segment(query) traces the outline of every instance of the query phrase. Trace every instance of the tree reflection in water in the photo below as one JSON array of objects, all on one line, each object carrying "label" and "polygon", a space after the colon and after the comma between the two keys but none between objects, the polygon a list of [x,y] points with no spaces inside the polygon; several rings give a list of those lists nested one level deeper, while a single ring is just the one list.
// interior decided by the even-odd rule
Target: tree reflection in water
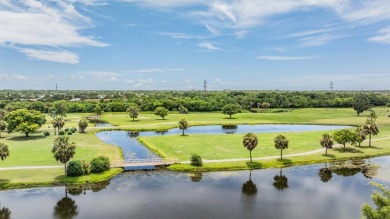
[{"label": "tree reflection in water", "polygon": [[7,208],[3,207],[2,209],[1,206],[1,202],[0,204],[0,219],[7,219],[11,218],[11,211]]},{"label": "tree reflection in water", "polygon": [[54,208],[54,215],[53,213],[54,218],[63,219],[71,219],[78,215],[77,205],[76,205],[75,201],[68,197],[67,196],[67,191],[64,193],[66,194],[65,197],[58,201],[55,207]]},{"label": "tree reflection in water", "polygon": [[255,195],[257,193],[257,189],[256,184],[255,185],[251,179],[251,175],[252,171],[250,171],[249,180],[242,185],[242,193],[249,196],[251,195]]},{"label": "tree reflection in water", "polygon": [[131,138],[137,138],[139,135],[140,134],[139,131],[128,131],[127,134],[128,137]]},{"label": "tree reflection in water", "polygon": [[332,171],[328,168],[327,167],[319,169],[318,176],[321,178],[319,179],[323,182],[327,182],[330,181],[333,176]]},{"label": "tree reflection in water", "polygon": [[104,189],[108,186],[110,182],[108,181],[102,181],[104,182],[97,183],[93,183],[82,185],[78,185],[66,186],[66,191],[70,194],[74,196],[77,196],[82,194],[86,195],[86,191],[90,190],[93,192],[98,192]]},{"label": "tree reflection in water", "polygon": [[191,181],[194,182],[200,182],[202,180],[203,174],[202,172],[194,172],[190,174]]},{"label": "tree reflection in water", "polygon": [[274,183],[273,184],[274,188],[275,188],[280,191],[285,189],[288,188],[288,178],[284,175],[282,175],[282,169],[280,169],[280,173],[279,175],[275,175],[274,179]]}]

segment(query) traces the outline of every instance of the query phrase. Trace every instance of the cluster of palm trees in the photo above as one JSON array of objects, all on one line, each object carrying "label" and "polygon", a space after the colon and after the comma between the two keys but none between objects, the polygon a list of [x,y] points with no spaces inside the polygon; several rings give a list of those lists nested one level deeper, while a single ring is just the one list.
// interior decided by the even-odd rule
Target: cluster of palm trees
[{"label": "cluster of palm trees", "polygon": [[[344,149],[346,143],[350,143],[352,145],[356,145],[360,147],[362,142],[366,139],[368,135],[369,139],[369,147],[371,147],[371,138],[379,133],[379,129],[376,123],[377,116],[374,110],[370,110],[370,113],[365,123],[362,127],[357,127],[354,133],[348,130],[341,130],[337,132],[338,135],[336,141],[344,145]],[[320,145],[326,149],[325,155],[327,155],[327,150],[332,148],[334,143],[333,141],[333,137],[326,133],[321,136]]]},{"label": "cluster of palm trees", "polygon": [[[250,132],[250,133],[245,134],[243,137],[243,146],[249,150],[250,154],[250,162],[252,162],[252,150],[255,149],[258,144],[258,139],[256,135]],[[279,134],[274,139],[274,145],[276,149],[280,150],[280,157],[281,161],[283,159],[283,155],[282,151],[285,149],[287,149],[289,144],[289,140],[283,135]]]}]

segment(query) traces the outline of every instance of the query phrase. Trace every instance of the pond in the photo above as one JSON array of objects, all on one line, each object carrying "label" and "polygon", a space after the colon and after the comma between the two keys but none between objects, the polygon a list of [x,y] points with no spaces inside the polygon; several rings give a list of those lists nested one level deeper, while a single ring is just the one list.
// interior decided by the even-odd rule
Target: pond
[{"label": "pond", "polygon": [[[255,218],[302,219],[306,218],[327,219],[331,218],[340,219],[360,218],[362,204],[366,202],[372,204],[370,197],[373,187],[367,184],[372,180],[390,186],[388,172],[390,157],[381,157],[365,161],[364,165],[378,165],[379,169],[375,171],[373,179],[369,179],[367,175],[353,169],[352,171],[340,170],[324,171],[325,164],[312,165],[279,169],[272,169],[248,171],[213,172],[203,173],[179,173],[167,171],[125,172],[113,178],[108,182],[97,185],[90,185],[84,188],[76,187],[59,187],[24,189],[4,191],[0,191],[0,213],[8,214],[12,218],[139,218]],[[330,168],[336,165],[326,164]]]},{"label": "pond", "polygon": [[[175,128],[164,132],[156,132],[152,131],[144,132],[110,131],[105,131],[97,133],[96,136],[104,142],[121,147],[122,149],[124,160],[135,159],[157,158],[158,156],[149,150],[137,140],[137,137],[146,136],[168,135],[179,134],[183,133],[179,128]],[[348,126],[337,126],[315,125],[238,125],[237,129],[224,129],[220,126],[198,126],[190,127],[186,130],[186,134],[240,134],[249,132],[258,133],[268,133],[291,132],[298,132],[326,130],[334,130],[346,128],[351,128]]]}]

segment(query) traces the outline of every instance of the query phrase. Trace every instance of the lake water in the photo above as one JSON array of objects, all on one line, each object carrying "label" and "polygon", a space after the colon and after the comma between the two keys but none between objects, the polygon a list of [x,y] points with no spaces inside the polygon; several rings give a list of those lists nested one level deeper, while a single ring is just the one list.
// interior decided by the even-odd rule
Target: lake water
[{"label": "lake water", "polygon": [[325,164],[286,168],[281,171],[277,169],[200,173],[179,173],[167,171],[125,172],[100,185],[92,185],[86,188],[72,187],[63,187],[20,189],[0,192],[0,214],[8,212],[11,218],[31,219],[38,218],[167,218],[238,218],[319,219],[355,219],[361,217],[361,205],[366,202],[372,204],[370,197],[373,187],[367,184],[372,180],[390,186],[388,169],[390,157],[372,158],[367,164],[381,166],[373,179],[366,178],[360,171],[336,171],[325,176],[319,174]]},{"label": "lake water", "polygon": [[[158,156],[150,151],[137,140],[137,137],[146,136],[168,135],[181,134],[182,130],[175,128],[176,129],[171,129],[165,132],[156,132],[152,131],[146,132],[137,132],[115,131],[105,131],[97,133],[96,136],[104,142],[121,147],[122,149],[124,160],[137,159],[157,158]],[[187,134],[239,134],[250,132],[257,133],[270,133],[293,132],[318,131],[322,130],[326,131],[347,128],[351,128],[348,126],[336,126],[314,125],[238,125],[238,129],[224,129],[220,126],[198,126],[190,127],[184,132]]]}]

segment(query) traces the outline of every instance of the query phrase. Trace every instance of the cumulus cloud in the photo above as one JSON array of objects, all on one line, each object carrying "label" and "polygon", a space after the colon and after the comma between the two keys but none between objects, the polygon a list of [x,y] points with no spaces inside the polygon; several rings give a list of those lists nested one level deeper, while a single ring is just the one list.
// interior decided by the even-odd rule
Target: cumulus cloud
[{"label": "cumulus cloud", "polygon": [[75,64],[79,62],[79,58],[77,54],[67,51],[64,50],[58,51],[42,50],[28,49],[18,49],[28,57],[32,59],[36,59],[63,63]]},{"label": "cumulus cloud", "polygon": [[383,28],[378,31],[379,35],[372,37],[371,37],[367,40],[371,41],[386,44],[390,44],[390,26],[386,26],[388,27]]},{"label": "cumulus cloud", "polygon": [[3,73],[4,74],[0,74],[0,80],[3,81],[24,81],[29,79],[29,77],[24,75],[19,74],[15,74]]},{"label": "cumulus cloud", "polygon": [[216,50],[222,51],[222,49],[216,46],[212,43],[208,42],[202,42],[204,43],[199,43],[198,45],[200,48],[212,51],[218,51]]}]

